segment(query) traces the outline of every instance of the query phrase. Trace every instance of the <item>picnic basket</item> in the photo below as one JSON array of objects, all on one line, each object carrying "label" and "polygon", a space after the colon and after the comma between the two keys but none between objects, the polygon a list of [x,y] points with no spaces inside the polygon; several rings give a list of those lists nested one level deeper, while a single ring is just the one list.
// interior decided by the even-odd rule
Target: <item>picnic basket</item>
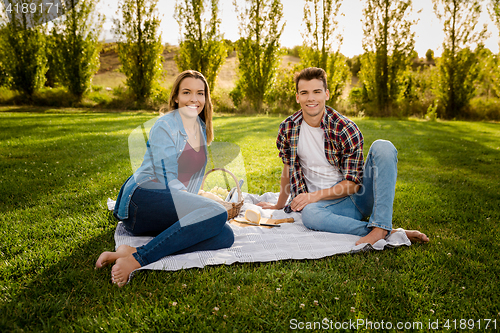
[{"label": "picnic basket", "polygon": [[244,202],[240,186],[238,181],[234,174],[228,170],[223,168],[215,168],[208,171],[205,175],[202,182],[201,186],[202,190],[206,179],[209,174],[213,172],[219,170],[227,173],[232,177],[236,184],[236,188],[238,196],[237,202],[230,202],[224,201],[220,202],[226,209],[228,213],[228,220],[232,219],[239,214]]}]

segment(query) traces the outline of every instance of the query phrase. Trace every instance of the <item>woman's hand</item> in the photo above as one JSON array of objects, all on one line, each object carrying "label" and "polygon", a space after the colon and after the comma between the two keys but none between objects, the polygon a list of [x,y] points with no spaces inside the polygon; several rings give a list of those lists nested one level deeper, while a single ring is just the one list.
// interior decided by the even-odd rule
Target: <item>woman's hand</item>
[{"label": "woman's hand", "polygon": [[278,210],[284,208],[282,207],[278,207],[278,205],[272,204],[268,202],[260,202],[256,204],[256,205],[264,209],[269,209]]}]

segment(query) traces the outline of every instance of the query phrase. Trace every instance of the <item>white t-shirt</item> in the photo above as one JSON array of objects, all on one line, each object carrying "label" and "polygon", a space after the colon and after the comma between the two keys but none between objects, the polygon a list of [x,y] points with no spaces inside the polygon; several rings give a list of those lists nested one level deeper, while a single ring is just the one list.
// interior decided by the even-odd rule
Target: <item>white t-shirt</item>
[{"label": "white t-shirt", "polygon": [[343,179],[343,176],[339,169],[329,163],[325,155],[324,146],[324,130],[320,127],[311,127],[304,121],[302,121],[299,135],[298,146],[298,154],[299,160],[307,187],[309,192],[314,192],[323,189],[330,188]]}]

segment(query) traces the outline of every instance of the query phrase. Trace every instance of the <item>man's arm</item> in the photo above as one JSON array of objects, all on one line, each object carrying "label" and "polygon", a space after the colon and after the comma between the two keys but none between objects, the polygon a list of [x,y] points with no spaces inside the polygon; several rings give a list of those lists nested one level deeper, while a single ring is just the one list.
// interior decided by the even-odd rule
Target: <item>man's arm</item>
[{"label": "man's arm", "polygon": [[261,202],[256,204],[265,209],[274,209],[278,210],[284,207],[288,198],[290,194],[290,187],[289,166],[286,164],[284,164],[280,183],[280,192],[277,203],[274,205],[268,202]]},{"label": "man's arm", "polygon": [[296,196],[292,201],[290,206],[293,211],[300,211],[308,204],[316,202],[322,200],[332,200],[342,198],[356,193],[359,189],[360,185],[348,180],[344,180],[329,188],[320,190],[315,192],[307,193],[302,193]]}]

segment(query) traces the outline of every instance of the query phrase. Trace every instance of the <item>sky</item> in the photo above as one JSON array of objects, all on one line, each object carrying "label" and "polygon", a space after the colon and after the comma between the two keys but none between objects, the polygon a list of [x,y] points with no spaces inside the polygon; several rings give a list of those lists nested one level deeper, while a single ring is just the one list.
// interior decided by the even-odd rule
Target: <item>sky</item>
[{"label": "sky", "polygon": [[[433,50],[436,56],[440,55],[442,51],[441,45],[444,37],[442,30],[442,23],[434,16],[432,0],[414,0],[414,14],[418,21],[414,28],[416,44],[415,48],[420,57],[424,57],[426,52],[429,48]],[[363,33],[361,20],[364,0],[344,0],[340,10],[339,24],[338,29],[343,32],[343,43],[340,49],[343,54],[349,57],[363,53],[362,44]],[[286,22],[280,43],[287,48],[302,44],[303,14],[304,0],[282,0],[284,15]],[[162,21],[161,26],[163,42],[175,45],[179,44],[179,27],[173,16],[174,12],[175,0],[159,0],[159,11]],[[219,0],[221,7],[221,28],[225,38],[234,41],[240,37],[237,18],[233,4],[233,0]],[[480,24],[488,23],[488,31],[490,35],[485,46],[495,53],[498,53],[499,32],[491,21],[488,12],[483,8]],[[111,39],[112,35],[109,31],[112,25],[112,18],[116,12],[118,0],[101,0],[100,9],[107,17],[105,39]],[[240,4],[243,0],[237,0]]]}]

